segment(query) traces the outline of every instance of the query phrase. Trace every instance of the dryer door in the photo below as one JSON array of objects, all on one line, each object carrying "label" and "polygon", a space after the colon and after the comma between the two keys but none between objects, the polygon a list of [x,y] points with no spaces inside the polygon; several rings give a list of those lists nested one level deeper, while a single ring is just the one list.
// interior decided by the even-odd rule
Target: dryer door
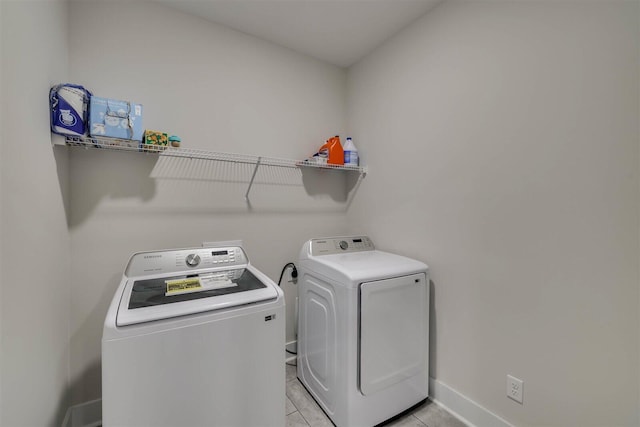
[{"label": "dryer door", "polygon": [[428,344],[429,294],[427,276],[422,273],[377,281],[362,283],[360,287],[360,301],[359,388],[364,395],[370,395],[393,384],[398,383],[416,375],[428,373]]}]

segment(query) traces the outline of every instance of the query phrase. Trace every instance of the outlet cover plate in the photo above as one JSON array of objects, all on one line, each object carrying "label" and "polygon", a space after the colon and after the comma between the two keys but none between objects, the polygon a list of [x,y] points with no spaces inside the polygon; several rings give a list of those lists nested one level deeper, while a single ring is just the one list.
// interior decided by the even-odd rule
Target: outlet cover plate
[{"label": "outlet cover plate", "polygon": [[523,404],[523,381],[510,375],[507,375],[507,396],[513,400],[519,403]]}]

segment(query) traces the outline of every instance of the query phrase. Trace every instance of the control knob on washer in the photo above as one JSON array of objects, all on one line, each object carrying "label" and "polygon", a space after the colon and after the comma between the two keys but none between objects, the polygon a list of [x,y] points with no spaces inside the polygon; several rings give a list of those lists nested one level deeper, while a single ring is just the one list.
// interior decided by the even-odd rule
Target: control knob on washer
[{"label": "control knob on washer", "polygon": [[186,264],[190,267],[194,267],[198,265],[200,262],[200,256],[196,254],[189,254],[186,258],[185,260]]},{"label": "control knob on washer", "polygon": [[342,250],[347,250],[348,246],[348,243],[347,242],[343,240],[344,241],[340,241],[339,245]]}]

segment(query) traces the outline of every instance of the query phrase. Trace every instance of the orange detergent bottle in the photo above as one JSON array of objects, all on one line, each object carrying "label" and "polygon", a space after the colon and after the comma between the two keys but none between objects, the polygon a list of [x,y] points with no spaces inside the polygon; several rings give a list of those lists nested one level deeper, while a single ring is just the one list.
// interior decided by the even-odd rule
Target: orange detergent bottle
[{"label": "orange detergent bottle", "polygon": [[339,136],[336,135],[335,137],[331,137],[319,150],[320,156],[326,158],[328,164],[337,165],[344,165],[344,153],[342,145],[341,145]]}]

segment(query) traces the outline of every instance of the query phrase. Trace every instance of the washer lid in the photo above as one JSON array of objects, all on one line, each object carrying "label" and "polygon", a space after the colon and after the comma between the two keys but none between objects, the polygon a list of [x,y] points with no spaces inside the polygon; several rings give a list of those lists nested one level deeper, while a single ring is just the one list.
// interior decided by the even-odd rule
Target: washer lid
[{"label": "washer lid", "polygon": [[428,266],[420,261],[383,251],[374,250],[358,252],[317,256],[310,256],[307,260],[300,259],[301,266],[325,276],[349,287],[354,287],[363,282],[368,281],[401,276],[428,271]]},{"label": "washer lid", "polygon": [[268,300],[276,299],[278,295],[274,285],[265,283],[256,277],[248,267],[236,269],[199,272],[199,274],[165,276],[146,279],[142,278],[127,280],[119,306],[116,321],[118,327],[191,314],[211,311]]}]

